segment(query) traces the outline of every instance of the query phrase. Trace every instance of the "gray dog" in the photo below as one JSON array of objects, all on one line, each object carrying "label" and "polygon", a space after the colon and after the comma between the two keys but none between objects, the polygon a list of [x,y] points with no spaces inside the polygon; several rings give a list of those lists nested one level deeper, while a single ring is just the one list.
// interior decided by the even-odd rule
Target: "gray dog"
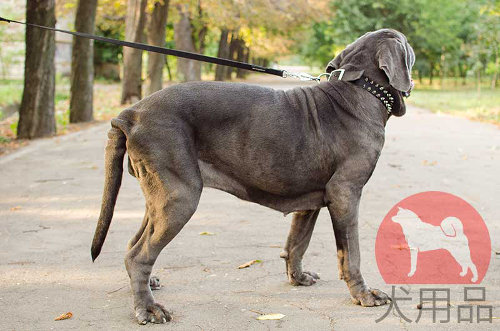
[{"label": "gray dog", "polygon": [[295,212],[290,231],[282,256],[286,261],[288,279],[294,285],[312,285],[318,277],[315,273],[303,271],[301,260],[308,246],[320,208],[327,206],[332,220],[337,248],[339,275],[347,284],[353,302],[366,306],[382,305],[391,300],[385,293],[367,286],[360,272],[360,255],[358,237],[358,207],[363,187],[372,174],[384,144],[385,125],[390,115],[401,116],[406,112],[403,97],[412,90],[411,70],[416,56],[404,35],[394,30],[385,29],[364,34],[332,60],[325,70],[333,75],[330,80],[312,87],[301,87],[286,91],[237,83],[197,82],[176,85],[153,94],[127,109],[111,122],[105,160],[105,183],[101,212],[91,249],[93,260],[99,255],[110,224],[122,177],[124,155],[127,150],[129,158],[129,172],[139,180],[146,199],[146,212],[140,229],[129,243],[125,263],[130,279],[137,319],[140,324],[165,322],[171,319],[168,311],[154,300],[150,287],[152,267],[161,250],[175,237],[195,212],[204,186],[221,189],[242,199],[260,204],[285,213]]}]

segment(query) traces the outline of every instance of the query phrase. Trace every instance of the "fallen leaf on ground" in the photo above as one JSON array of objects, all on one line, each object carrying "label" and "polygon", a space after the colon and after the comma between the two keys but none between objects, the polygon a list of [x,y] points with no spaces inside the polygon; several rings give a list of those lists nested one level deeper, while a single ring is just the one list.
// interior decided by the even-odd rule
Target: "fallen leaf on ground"
[{"label": "fallen leaf on ground", "polygon": [[62,314],[54,319],[56,321],[69,319],[74,315],[70,312],[68,312],[63,314]]},{"label": "fallen leaf on ground", "polygon": [[271,314],[261,315],[257,317],[257,320],[277,320],[281,319],[286,316],[286,315],[279,313],[274,313],[276,314]]},{"label": "fallen leaf on ground", "polygon": [[422,165],[427,166],[435,166],[437,163],[437,161],[434,161],[430,162],[427,160],[423,160],[422,163]]},{"label": "fallen leaf on ground", "polygon": [[21,206],[16,206],[9,209],[12,211],[20,210],[21,208]]},{"label": "fallen leaf on ground", "polygon": [[401,244],[397,245],[391,245],[391,248],[394,249],[402,250],[409,249],[409,246],[406,244]]},{"label": "fallen leaf on ground", "polygon": [[209,236],[214,235],[216,234],[211,232],[205,231],[201,232],[200,231],[199,235],[207,235]]},{"label": "fallen leaf on ground", "polygon": [[241,269],[246,268],[256,263],[260,263],[263,261],[259,260],[252,260],[250,261],[249,261],[239,266],[238,265],[238,269]]}]

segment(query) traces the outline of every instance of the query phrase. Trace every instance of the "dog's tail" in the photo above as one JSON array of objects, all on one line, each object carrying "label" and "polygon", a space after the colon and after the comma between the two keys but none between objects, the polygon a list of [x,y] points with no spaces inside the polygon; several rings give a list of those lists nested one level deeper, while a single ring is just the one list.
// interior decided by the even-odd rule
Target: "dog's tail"
[{"label": "dog's tail", "polygon": [[104,189],[100,214],[94,236],[91,249],[91,255],[94,262],[100,253],[108,231],[113,215],[114,208],[121,184],[123,171],[123,161],[126,150],[126,137],[122,129],[119,127],[121,120],[117,119],[112,119],[112,128],[108,133],[108,140],[105,155],[105,178]]},{"label": "dog's tail", "polygon": [[463,236],[463,225],[461,221],[457,218],[455,217],[446,217],[441,223],[440,227],[444,234],[449,237],[458,237]]}]

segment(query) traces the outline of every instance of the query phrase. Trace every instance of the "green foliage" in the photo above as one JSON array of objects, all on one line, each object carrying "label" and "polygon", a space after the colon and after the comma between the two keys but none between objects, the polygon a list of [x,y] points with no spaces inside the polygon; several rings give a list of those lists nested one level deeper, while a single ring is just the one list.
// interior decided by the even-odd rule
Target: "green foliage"
[{"label": "green foliage", "polygon": [[[101,42],[96,41],[94,44],[94,63],[99,64],[107,63],[118,64],[122,56],[122,47],[112,44]],[[122,39],[124,38],[122,29],[118,28],[118,26],[113,27],[109,24],[103,25],[105,24],[96,26],[96,31],[97,35],[115,39]]]},{"label": "green foliage", "polygon": [[319,22],[313,24],[306,35],[307,43],[300,44],[300,51],[307,61],[307,65],[314,65],[325,66],[332,58],[335,54],[335,45],[339,45],[334,39],[335,32],[333,26],[330,22]]},{"label": "green foliage", "polygon": [[500,38],[500,0],[375,0],[330,0],[330,14],[325,20],[311,24],[304,42],[300,42],[300,53],[310,62],[325,64],[336,55],[335,48],[342,48],[366,32],[384,28],[392,28],[402,32],[407,36],[415,51],[417,59],[415,69],[420,76],[427,76],[437,72],[444,76],[448,75],[465,77],[468,71],[476,72],[481,71],[494,75],[499,73],[498,62]]},{"label": "green foliage", "polygon": [[18,121],[16,121],[10,124],[10,128],[11,132],[15,135],[13,136],[17,136],[17,133]]},{"label": "green foliage", "polygon": [[0,82],[0,108],[11,104],[20,102],[22,96],[23,82],[19,80],[10,80],[2,79]]}]

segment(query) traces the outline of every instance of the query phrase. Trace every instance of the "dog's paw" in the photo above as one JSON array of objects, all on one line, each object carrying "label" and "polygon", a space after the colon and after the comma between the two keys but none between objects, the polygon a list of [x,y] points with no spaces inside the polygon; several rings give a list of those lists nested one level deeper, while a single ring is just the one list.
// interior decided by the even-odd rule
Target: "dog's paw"
[{"label": "dog's paw", "polygon": [[159,290],[161,287],[160,281],[158,277],[154,276],[151,276],[149,282],[149,283],[151,290]]},{"label": "dog's paw", "polygon": [[148,323],[148,322],[160,324],[165,323],[171,320],[171,316],[169,312],[160,304],[156,303],[153,303],[143,307],[137,307],[135,310],[137,320],[140,325],[144,325]]},{"label": "dog's paw", "polygon": [[380,290],[367,288],[351,298],[354,304],[360,305],[364,307],[380,306],[381,305],[387,304],[392,300],[387,294]]},{"label": "dog's paw", "polygon": [[300,285],[304,286],[308,286],[312,285],[316,283],[316,280],[320,279],[319,275],[318,274],[314,272],[305,271],[298,275],[298,276],[294,274],[290,275],[289,280],[290,278],[290,283],[295,286],[300,286]]}]

